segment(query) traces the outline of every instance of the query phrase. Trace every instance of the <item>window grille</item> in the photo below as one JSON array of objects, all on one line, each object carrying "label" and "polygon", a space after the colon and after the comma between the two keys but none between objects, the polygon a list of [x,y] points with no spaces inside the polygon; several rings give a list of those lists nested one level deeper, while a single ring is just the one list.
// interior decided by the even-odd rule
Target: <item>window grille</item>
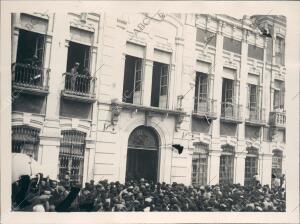
[{"label": "window grille", "polygon": [[244,182],[245,186],[250,185],[253,179],[253,177],[258,171],[258,154],[257,150],[252,148],[249,148],[247,149],[248,153],[245,160],[245,178]]},{"label": "window grille", "polygon": [[39,136],[40,130],[26,125],[23,125],[19,126],[13,126],[12,129],[12,152],[15,153],[23,153],[28,155],[32,157],[36,160],[38,159],[39,139]]},{"label": "window grille", "polygon": [[63,137],[60,144],[59,163],[59,179],[61,180],[67,173],[70,177],[71,182],[76,183],[82,183],[83,179],[83,172],[84,158],[85,148],[86,142],[85,144],[86,135],[85,133],[73,130],[66,131],[62,131],[62,135]]},{"label": "window grille", "polygon": [[204,144],[197,144],[195,148],[195,150],[192,156],[192,185],[198,186],[207,184],[207,177],[208,149],[208,145]]},{"label": "window grille", "polygon": [[234,148],[230,146],[224,146],[222,149],[222,153],[220,157],[220,162],[219,183],[222,184],[231,184],[233,183],[234,167]]}]

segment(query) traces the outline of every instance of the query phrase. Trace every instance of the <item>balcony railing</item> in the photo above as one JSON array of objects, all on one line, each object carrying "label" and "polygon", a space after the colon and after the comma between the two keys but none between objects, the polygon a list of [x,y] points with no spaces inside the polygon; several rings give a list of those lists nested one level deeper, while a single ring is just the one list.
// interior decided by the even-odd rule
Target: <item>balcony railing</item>
[{"label": "balcony railing", "polygon": [[87,99],[95,100],[95,84],[96,78],[94,77],[89,76],[85,75],[77,75],[69,73],[64,73],[65,77],[65,84],[63,92],[63,95],[74,99],[75,98],[79,100],[89,100]]},{"label": "balcony railing", "polygon": [[19,88],[25,91],[26,90],[32,92],[48,92],[48,86],[50,69],[31,65],[27,64],[18,63],[14,63],[12,66],[12,77],[13,87],[15,88]]},{"label": "balcony railing", "polygon": [[199,97],[195,97],[194,99],[195,101],[193,114],[199,116],[203,116],[212,118],[216,118],[216,100]]},{"label": "balcony railing", "polygon": [[241,105],[229,102],[222,102],[221,105],[221,119],[227,121],[229,121],[237,123],[241,123],[242,121],[242,116],[241,118],[242,111],[242,107]]},{"label": "balcony railing", "polygon": [[265,109],[258,107],[247,107],[246,116],[246,122],[256,124],[265,124],[266,122],[265,113]]},{"label": "balcony railing", "polygon": [[269,119],[270,125],[281,127],[284,127],[286,122],[286,115],[285,111],[280,112],[272,111],[274,112],[270,112],[270,116]]}]

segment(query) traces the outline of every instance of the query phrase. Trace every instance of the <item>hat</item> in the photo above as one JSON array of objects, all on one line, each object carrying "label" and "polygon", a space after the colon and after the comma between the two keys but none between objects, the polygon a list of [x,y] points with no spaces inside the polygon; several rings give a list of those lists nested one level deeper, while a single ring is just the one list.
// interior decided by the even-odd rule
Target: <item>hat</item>
[{"label": "hat", "polygon": [[79,66],[81,64],[78,62],[76,62],[75,65]]},{"label": "hat", "polygon": [[145,199],[145,201],[150,203],[150,202],[153,200],[149,197]]},{"label": "hat", "polygon": [[43,205],[42,204],[38,204],[33,207],[33,212],[45,212],[45,209]]}]

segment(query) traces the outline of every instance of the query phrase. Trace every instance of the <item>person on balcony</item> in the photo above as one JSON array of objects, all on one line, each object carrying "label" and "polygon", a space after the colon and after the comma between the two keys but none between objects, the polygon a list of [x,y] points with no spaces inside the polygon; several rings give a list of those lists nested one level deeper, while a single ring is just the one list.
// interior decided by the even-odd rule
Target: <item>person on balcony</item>
[{"label": "person on balcony", "polygon": [[83,77],[81,85],[82,89],[82,92],[85,93],[90,93],[90,88],[91,74],[90,74],[88,66],[87,68],[86,66],[83,70],[83,75],[86,77]]},{"label": "person on balcony", "polygon": [[41,84],[41,78],[42,76],[40,66],[41,62],[38,57],[37,55],[33,55],[32,60],[31,58],[30,66],[32,71],[31,75],[31,79],[32,83],[36,86]]},{"label": "person on balcony", "polygon": [[75,87],[78,74],[78,70],[80,63],[78,62],[76,62],[73,67],[72,67],[70,72],[71,76],[70,78],[71,84],[71,91],[75,91]]}]

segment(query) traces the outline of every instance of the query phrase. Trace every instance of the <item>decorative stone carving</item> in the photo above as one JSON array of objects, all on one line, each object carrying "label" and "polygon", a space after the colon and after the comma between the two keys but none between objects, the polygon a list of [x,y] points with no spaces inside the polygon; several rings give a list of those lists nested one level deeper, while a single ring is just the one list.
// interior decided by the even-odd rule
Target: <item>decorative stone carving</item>
[{"label": "decorative stone carving", "polygon": [[175,131],[178,131],[180,128],[182,121],[183,123],[184,116],[185,115],[181,114],[177,116],[175,122],[176,122],[175,125]]},{"label": "decorative stone carving", "polygon": [[116,103],[112,103],[111,108],[111,123],[112,125],[116,125],[118,121],[121,110],[121,107]]}]

